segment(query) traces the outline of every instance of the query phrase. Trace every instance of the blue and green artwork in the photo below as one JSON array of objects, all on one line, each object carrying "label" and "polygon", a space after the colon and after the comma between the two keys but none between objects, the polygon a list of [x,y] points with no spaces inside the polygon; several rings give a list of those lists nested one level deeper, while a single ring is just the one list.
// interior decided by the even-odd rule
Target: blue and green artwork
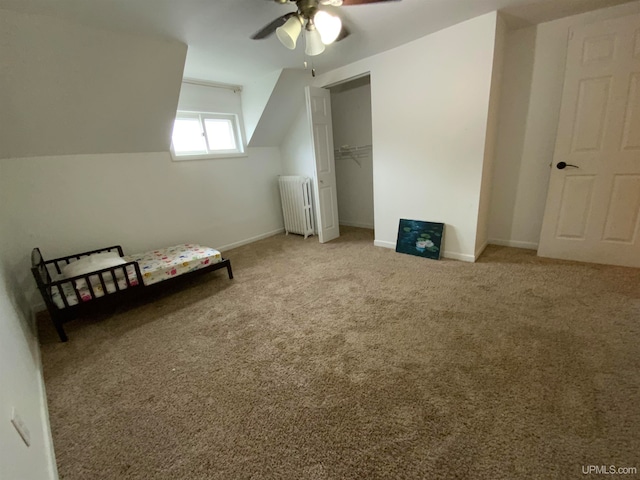
[{"label": "blue and green artwork", "polygon": [[444,223],[437,223],[414,220],[400,219],[396,248],[396,252],[419,256],[434,259],[440,258],[444,227]]}]

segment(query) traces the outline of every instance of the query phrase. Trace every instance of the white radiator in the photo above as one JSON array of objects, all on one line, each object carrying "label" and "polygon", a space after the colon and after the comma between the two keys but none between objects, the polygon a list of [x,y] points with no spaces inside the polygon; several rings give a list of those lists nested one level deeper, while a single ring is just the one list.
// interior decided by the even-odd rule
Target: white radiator
[{"label": "white radiator", "polygon": [[312,211],[310,179],[306,177],[298,176],[279,176],[279,183],[285,228],[286,233],[294,233],[304,235],[305,239],[314,233]]}]

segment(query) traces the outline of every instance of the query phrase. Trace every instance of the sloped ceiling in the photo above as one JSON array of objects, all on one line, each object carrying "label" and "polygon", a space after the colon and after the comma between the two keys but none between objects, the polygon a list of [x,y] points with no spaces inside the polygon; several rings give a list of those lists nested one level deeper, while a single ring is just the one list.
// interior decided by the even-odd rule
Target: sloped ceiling
[{"label": "sloped ceiling", "polygon": [[169,151],[170,137],[178,99],[187,46],[179,42],[85,27],[74,22],[37,15],[0,11],[0,158],[77,154],[150,152]]},{"label": "sloped ceiling", "polygon": [[[0,8],[67,18],[85,24],[111,29],[142,33],[153,33],[179,40],[190,45],[184,75],[188,77],[227,83],[244,84],[256,78],[284,68],[301,68],[304,58],[301,41],[295,51],[286,50],[273,35],[265,40],[255,41],[248,38],[263,26],[277,17],[296,8],[293,4],[281,5],[269,0],[7,0],[0,0]],[[521,24],[535,23],[599,8],[625,3],[630,0],[404,0],[395,2],[333,8],[353,34],[344,40],[328,47],[325,53],[313,59],[316,70],[322,73],[389,49],[460,22],[496,10],[504,10]]]},{"label": "sloped ceiling", "polygon": [[279,146],[289,130],[292,120],[303,106],[305,101],[305,94],[304,87],[310,84],[312,78],[310,74],[304,70],[284,69],[281,74],[263,111],[257,126],[249,142],[250,147],[272,147]]}]

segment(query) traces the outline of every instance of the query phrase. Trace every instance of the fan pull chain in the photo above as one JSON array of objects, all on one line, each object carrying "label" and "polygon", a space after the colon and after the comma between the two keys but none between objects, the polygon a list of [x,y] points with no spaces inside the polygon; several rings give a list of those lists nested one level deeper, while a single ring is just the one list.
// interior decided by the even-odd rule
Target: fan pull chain
[{"label": "fan pull chain", "polygon": [[[309,62],[307,60],[306,49],[303,49],[302,54],[303,52],[303,62],[305,70],[307,70],[309,66]],[[316,72],[314,67],[313,58],[311,56],[311,71],[312,77],[316,77]],[[307,38],[306,34],[306,30],[304,35],[305,47],[306,45]]]},{"label": "fan pull chain", "polygon": [[[313,61],[311,61],[311,71],[312,77],[316,77],[316,73],[315,69],[313,65]],[[306,71],[308,68],[308,63],[305,59],[304,63],[304,67]]]}]

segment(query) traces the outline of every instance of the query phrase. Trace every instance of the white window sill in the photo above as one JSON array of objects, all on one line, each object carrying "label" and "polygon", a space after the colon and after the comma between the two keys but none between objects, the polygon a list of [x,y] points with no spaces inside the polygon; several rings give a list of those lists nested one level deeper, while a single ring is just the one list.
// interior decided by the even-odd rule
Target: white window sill
[{"label": "white window sill", "polygon": [[203,160],[209,160],[231,158],[235,158],[248,157],[248,154],[246,152],[232,153],[207,154],[187,155],[182,155],[178,156],[171,152],[171,156],[173,161],[178,162],[184,161]]}]

